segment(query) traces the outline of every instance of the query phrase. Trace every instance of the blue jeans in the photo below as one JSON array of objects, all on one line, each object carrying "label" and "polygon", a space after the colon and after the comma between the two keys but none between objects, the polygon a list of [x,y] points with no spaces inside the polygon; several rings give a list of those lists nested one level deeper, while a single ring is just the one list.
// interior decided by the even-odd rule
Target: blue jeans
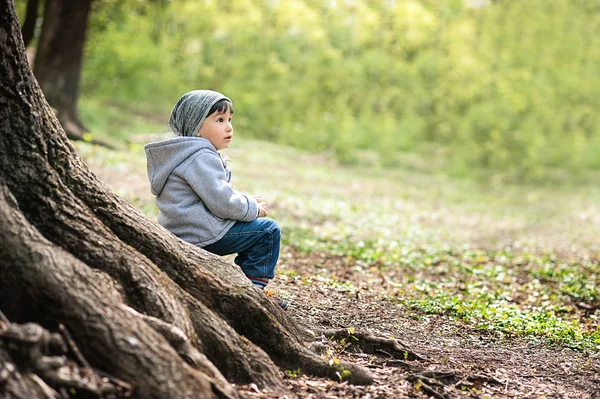
[{"label": "blue jeans", "polygon": [[225,235],[218,241],[202,248],[218,255],[225,255],[238,253],[234,261],[242,270],[246,276],[264,279],[272,279],[275,274],[275,268],[279,257],[280,245],[280,229],[278,225],[274,220],[266,218],[258,218],[250,222],[236,222]]}]

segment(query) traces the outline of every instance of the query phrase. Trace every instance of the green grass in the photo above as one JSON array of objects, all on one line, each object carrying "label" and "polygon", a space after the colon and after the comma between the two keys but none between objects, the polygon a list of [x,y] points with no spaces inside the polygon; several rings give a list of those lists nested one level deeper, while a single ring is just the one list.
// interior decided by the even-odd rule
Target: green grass
[{"label": "green grass", "polygon": [[[322,276],[299,275],[282,260],[280,272],[307,282],[317,278],[332,289],[350,292],[364,285],[377,290],[390,301],[403,304],[422,317],[435,314],[458,320],[473,327],[600,353],[600,310],[593,310],[600,303],[600,246],[597,240],[600,234],[600,188],[589,186],[548,187],[493,185],[485,186],[467,179],[462,180],[395,169],[364,169],[338,166],[329,154],[309,154],[290,147],[243,139],[243,132],[236,132],[235,141],[227,152],[232,159],[236,187],[244,192],[265,197],[270,205],[270,215],[282,225],[284,246],[298,254],[326,254],[339,260],[354,276],[342,280],[332,272]],[[141,145],[130,145],[127,151],[114,152],[79,142],[77,148],[93,170],[102,170],[105,181],[119,194],[154,219],[157,213],[147,186],[130,183],[146,182],[144,154]],[[109,115],[104,115],[105,127],[115,123]],[[378,284],[382,277],[388,284]]]},{"label": "green grass", "polygon": [[89,130],[89,137],[97,138],[107,141],[112,144],[119,145],[127,141],[135,140],[135,136],[141,133],[145,134],[154,133],[162,133],[170,131],[166,122],[169,115],[154,118],[154,116],[141,110],[134,114],[135,109],[125,110],[118,106],[108,104],[104,102],[88,98],[82,98],[79,102],[79,108],[80,116],[83,122]]},{"label": "green grass", "polygon": [[[376,241],[346,239],[336,240],[317,238],[308,230],[294,230],[285,236],[285,243],[303,252],[323,252],[339,256],[348,269],[359,270],[361,280],[377,282],[366,287],[379,290],[391,301],[401,303],[412,309],[428,314],[439,314],[464,321],[476,328],[530,337],[575,348],[600,351],[600,311],[586,312],[586,307],[594,309],[600,302],[600,258],[578,261],[559,260],[553,255],[474,250],[466,248],[458,248],[438,243],[426,245],[380,239]],[[335,276],[328,281],[328,286],[352,288],[351,283],[336,280]],[[387,283],[384,288],[378,283],[382,275]]]}]

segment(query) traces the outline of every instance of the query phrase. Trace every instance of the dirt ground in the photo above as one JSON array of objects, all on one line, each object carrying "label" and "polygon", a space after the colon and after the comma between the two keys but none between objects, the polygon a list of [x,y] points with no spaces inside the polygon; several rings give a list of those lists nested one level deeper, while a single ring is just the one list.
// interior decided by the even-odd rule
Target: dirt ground
[{"label": "dirt ground", "polygon": [[[428,398],[600,398],[600,353],[587,354],[559,347],[551,347],[520,338],[482,330],[475,330],[448,317],[425,315],[411,310],[386,298],[386,292],[376,287],[384,281],[363,282],[370,276],[348,269],[340,270],[340,264],[330,257],[297,253],[284,246],[279,266],[280,275],[268,286],[291,303],[289,315],[305,328],[317,334],[322,329],[348,329],[400,340],[411,350],[422,356],[424,360],[409,360],[394,358],[384,351],[372,354],[364,353],[322,337],[320,347],[325,350],[323,356],[360,365],[370,370],[374,377],[374,384],[369,386],[354,386],[347,383],[306,376],[296,369],[284,372],[289,392],[285,395],[262,391],[255,386],[238,386],[239,393],[246,398]],[[148,194],[147,181],[143,170],[116,170],[89,163],[97,176],[119,194],[136,198]],[[343,276],[343,281],[353,282],[352,288],[327,284],[333,276]],[[311,283],[307,284],[307,277],[311,277]]]},{"label": "dirt ground", "polygon": [[[327,267],[327,257],[312,256],[288,252],[283,254],[282,271],[295,271],[299,276],[293,279],[284,274],[270,286],[290,300],[289,315],[304,327],[316,332],[322,329],[353,329],[384,337],[395,337],[426,360],[412,360],[394,359],[384,352],[373,354],[359,353],[323,338],[324,345],[329,347],[329,353],[340,360],[362,365],[370,370],[376,382],[370,386],[358,386],[302,375],[285,377],[290,393],[288,397],[313,398],[461,398],[600,398],[600,358],[559,347],[551,347],[518,338],[480,330],[473,330],[458,322],[439,316],[425,316],[416,314],[402,305],[394,303],[383,297],[380,291],[372,289],[345,290],[319,283],[305,284],[301,276],[323,275],[324,270],[335,270],[336,266]],[[286,397],[263,392],[252,386],[244,386],[239,389],[246,398]],[[354,273],[346,277],[357,280],[364,277]]]}]

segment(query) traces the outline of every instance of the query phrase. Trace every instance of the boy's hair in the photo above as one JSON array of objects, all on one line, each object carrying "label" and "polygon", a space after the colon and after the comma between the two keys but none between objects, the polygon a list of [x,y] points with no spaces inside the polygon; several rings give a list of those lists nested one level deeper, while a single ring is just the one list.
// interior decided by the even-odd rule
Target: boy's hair
[{"label": "boy's hair", "polygon": [[231,100],[222,94],[211,90],[194,90],[183,95],[176,103],[171,113],[169,124],[174,133],[179,136],[194,137],[197,133],[207,116],[215,112],[213,108],[216,104],[225,100],[227,103],[220,105],[219,108],[223,112],[228,109],[233,109]]},{"label": "boy's hair", "polygon": [[209,116],[216,112],[219,114],[222,114],[228,111],[232,114],[234,114],[234,109],[233,105],[229,100],[225,99],[221,99],[211,107],[207,115],[208,116]]}]

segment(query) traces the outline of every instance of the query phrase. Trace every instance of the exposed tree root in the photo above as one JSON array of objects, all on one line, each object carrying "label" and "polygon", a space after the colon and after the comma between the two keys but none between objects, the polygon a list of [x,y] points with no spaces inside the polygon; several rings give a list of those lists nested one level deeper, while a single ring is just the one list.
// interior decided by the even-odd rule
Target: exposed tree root
[{"label": "exposed tree root", "polygon": [[198,370],[219,381],[223,386],[227,386],[228,382],[222,374],[208,358],[194,347],[186,335],[180,329],[157,318],[150,316],[144,315],[125,305],[120,305],[135,317],[142,319],[165,338],[182,358],[187,363]]},{"label": "exposed tree root", "polygon": [[328,339],[332,339],[340,341],[343,340],[346,345],[359,348],[363,352],[374,354],[382,354],[395,359],[402,360],[418,360],[423,361],[427,359],[412,350],[400,340],[393,338],[386,338],[363,332],[357,331],[353,331],[346,329],[325,329],[321,331],[321,335]]},{"label": "exposed tree root", "polygon": [[420,390],[439,399],[450,399],[453,390],[457,390],[461,391],[472,388],[478,383],[484,383],[500,385],[504,385],[504,383],[493,377],[481,375],[464,375],[458,372],[452,371],[425,371],[420,373],[409,375],[408,380],[414,383],[415,389]]},{"label": "exposed tree root", "polygon": [[[39,388],[41,395],[49,397],[66,397],[58,393],[66,390],[83,396],[101,398],[129,398],[132,393],[132,385],[119,381],[114,381],[101,375],[91,368],[80,367],[65,356],[67,349],[66,343],[60,335],[52,333],[36,324],[30,323],[21,325],[12,323],[0,328],[0,349],[4,352],[0,361],[0,385],[4,386],[11,380],[14,389],[21,391],[16,397],[26,394],[26,386],[30,385]],[[27,374],[21,375],[16,372],[17,368],[21,370],[26,370]]]},{"label": "exposed tree root", "polygon": [[5,260],[3,277],[0,281],[0,300],[12,313],[22,318],[26,315],[51,324],[56,320],[68,320],[69,330],[77,332],[77,340],[82,344],[88,359],[93,359],[93,366],[103,370],[109,370],[123,380],[136,382],[135,395],[141,398],[197,398],[200,391],[204,397],[238,397],[228,384],[224,385],[210,376],[186,366],[179,356],[156,331],[144,321],[131,317],[131,313],[121,308],[123,301],[114,284],[107,276],[94,271],[68,253],[58,249],[34,231],[14,207],[15,202],[5,195],[5,187],[0,184],[0,256]]}]

